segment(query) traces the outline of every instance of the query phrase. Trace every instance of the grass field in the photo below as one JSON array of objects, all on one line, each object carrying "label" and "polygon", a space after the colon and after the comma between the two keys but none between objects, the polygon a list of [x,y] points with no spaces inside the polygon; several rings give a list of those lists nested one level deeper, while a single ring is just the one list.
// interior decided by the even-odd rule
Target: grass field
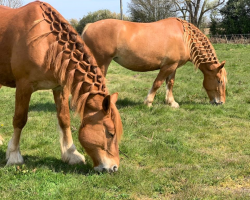
[{"label": "grass field", "polygon": [[75,143],[79,151],[86,156],[88,164],[84,165],[69,166],[60,160],[60,150],[55,107],[51,91],[40,91],[33,94],[30,105],[28,122],[23,131],[21,141],[21,150],[26,165],[6,167],[5,154],[7,144],[12,134],[12,121],[14,110],[14,102],[15,90],[4,87],[0,89],[0,134],[5,138],[4,145],[0,146],[0,199],[141,199],[190,199],[194,200],[203,199],[250,199],[250,57],[250,46],[217,44],[215,48],[220,61],[226,60],[226,69],[228,73],[227,98],[226,104],[219,106],[210,106],[206,91],[202,88],[203,74],[199,71],[195,71],[193,65],[190,63],[177,70],[176,81],[174,87],[175,100],[180,104],[180,109],[174,109],[164,104],[165,90],[165,85],[160,88],[151,109],[142,104],[156,76],[158,71],[143,73],[133,72],[123,68],[112,62],[107,75],[109,92],[119,92],[119,99],[117,106],[120,112],[124,128],[124,135],[120,145],[120,150],[122,151],[119,172],[112,174],[98,174],[93,171],[91,161],[79,144],[77,139],[79,120],[72,111],[72,130]]}]

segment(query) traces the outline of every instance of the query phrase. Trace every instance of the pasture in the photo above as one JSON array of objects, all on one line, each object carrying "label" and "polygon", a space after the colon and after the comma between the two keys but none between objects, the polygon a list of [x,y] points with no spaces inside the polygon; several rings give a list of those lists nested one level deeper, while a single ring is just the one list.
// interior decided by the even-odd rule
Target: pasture
[{"label": "pasture", "polygon": [[0,134],[5,138],[4,145],[0,146],[0,199],[141,199],[250,199],[250,81],[250,45],[241,45],[214,44],[219,61],[226,60],[226,68],[228,75],[227,95],[226,104],[219,106],[210,106],[206,91],[202,88],[203,76],[200,71],[195,71],[193,65],[189,63],[177,70],[174,92],[175,99],[180,105],[180,109],[174,109],[164,104],[165,84],[157,92],[152,108],[146,107],[143,102],[156,76],[158,71],[142,73],[129,71],[112,62],[107,75],[109,93],[119,92],[119,99],[117,105],[122,118],[124,133],[120,146],[120,167],[118,172],[113,174],[98,174],[93,170],[91,160],[85,153],[78,141],[79,118],[71,111],[71,126],[75,144],[78,150],[86,156],[87,165],[81,165],[69,166],[61,161],[59,138],[57,127],[56,109],[51,91],[39,91],[33,94],[31,99],[28,122],[23,131],[21,139],[21,151],[25,161],[25,165],[5,167],[5,154],[8,142],[12,134],[12,120],[14,113],[14,104],[15,90],[3,86],[0,90]]}]

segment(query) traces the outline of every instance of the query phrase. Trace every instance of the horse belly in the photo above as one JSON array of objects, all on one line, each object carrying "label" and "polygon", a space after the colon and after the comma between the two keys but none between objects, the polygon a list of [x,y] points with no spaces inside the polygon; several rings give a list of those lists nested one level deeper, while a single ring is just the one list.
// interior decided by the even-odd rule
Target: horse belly
[{"label": "horse belly", "polygon": [[130,49],[126,48],[123,48],[125,49],[119,51],[114,59],[117,63],[126,68],[134,71],[138,71],[142,72],[147,71],[151,71],[155,70],[160,69],[161,66],[164,59],[164,56],[159,53],[148,52],[134,51]]},{"label": "horse belly", "polygon": [[32,83],[33,89],[34,91],[41,90],[53,89],[59,86],[60,85],[56,82],[48,80],[44,80],[42,81],[35,81]]},{"label": "horse belly", "polygon": [[5,63],[5,64],[0,63],[0,85],[6,86],[9,87],[15,87],[16,85],[16,81],[12,73],[10,66]]}]

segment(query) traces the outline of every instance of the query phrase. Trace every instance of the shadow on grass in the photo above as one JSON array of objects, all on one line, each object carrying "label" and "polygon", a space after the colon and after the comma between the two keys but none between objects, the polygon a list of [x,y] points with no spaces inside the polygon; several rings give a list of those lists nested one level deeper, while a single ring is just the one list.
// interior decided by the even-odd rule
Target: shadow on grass
[{"label": "shadow on grass", "polygon": [[[58,173],[62,173],[66,174],[73,173],[86,175],[87,174],[95,174],[93,167],[90,163],[84,164],[69,165],[61,160],[53,157],[45,157],[43,158],[35,156],[28,155],[23,155],[24,160],[26,169],[27,168],[31,171],[38,168],[49,170]],[[6,152],[1,149],[0,150],[0,168],[6,167],[5,166],[7,162],[5,157],[6,153]]]},{"label": "shadow on grass", "polygon": [[56,107],[55,103],[47,102],[45,103],[40,103],[30,104],[29,107],[29,111],[35,111],[39,112],[41,111],[52,112],[56,112]]},{"label": "shadow on grass", "polygon": [[132,106],[143,105],[143,102],[136,102],[131,100],[127,98],[123,98],[125,99],[118,99],[117,103],[116,104],[118,108],[124,108],[122,107]]},{"label": "shadow on grass", "polygon": [[[42,111],[51,112],[56,112],[56,105],[54,103],[50,102],[45,102],[47,103],[34,103],[29,105],[29,111],[33,111],[38,112]],[[117,103],[116,104],[118,108],[121,108],[129,106],[143,105],[143,102],[133,101],[127,98],[123,98],[125,99],[118,99]],[[73,110],[72,108],[69,109]]]}]

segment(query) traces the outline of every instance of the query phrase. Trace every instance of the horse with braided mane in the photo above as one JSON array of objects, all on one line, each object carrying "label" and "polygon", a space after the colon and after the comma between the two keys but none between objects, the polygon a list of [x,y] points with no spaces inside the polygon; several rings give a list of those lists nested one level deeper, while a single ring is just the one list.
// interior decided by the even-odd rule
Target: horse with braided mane
[{"label": "horse with braided mane", "polygon": [[227,77],[226,71],[224,67],[225,61],[221,63],[218,60],[214,48],[206,36],[197,28],[193,25],[183,20],[176,18],[170,18],[151,23],[139,23],[110,19],[102,20],[88,25],[82,32],[82,37],[85,43],[92,52],[96,59],[98,65],[105,75],[112,59],[124,67],[131,70],[140,72],[151,71],[160,69],[159,73],[152,86],[145,100],[145,104],[151,106],[157,90],[165,80],[167,85],[166,92],[165,102],[172,107],[179,107],[179,105],[175,100],[172,92],[177,68],[182,66],[188,61],[193,62],[195,66],[201,70],[204,75],[203,85],[209,97],[211,103],[218,104],[224,103],[226,98],[225,93]]},{"label": "horse with braided mane", "polygon": [[31,94],[37,90],[52,89],[56,106],[59,125],[61,132],[61,148],[62,160],[71,164],[85,162],[85,158],[76,149],[73,143],[70,127],[70,118],[68,101],[70,92],[72,95],[72,104],[80,115],[81,119],[81,124],[79,130],[79,141],[93,160],[95,170],[113,172],[118,170],[119,164],[119,151],[118,146],[122,133],[122,125],[120,116],[115,104],[118,97],[117,93],[109,96],[105,82],[105,78],[96,64],[95,59],[78,34],[58,12],[47,3],[37,1],[17,9],[10,9],[0,5],[0,84],[4,86],[16,88],[15,111],[13,121],[14,133],[9,143],[6,155],[7,159],[7,165],[18,164],[23,163],[23,158],[20,153],[19,142],[22,130],[27,121],[28,110]]}]

